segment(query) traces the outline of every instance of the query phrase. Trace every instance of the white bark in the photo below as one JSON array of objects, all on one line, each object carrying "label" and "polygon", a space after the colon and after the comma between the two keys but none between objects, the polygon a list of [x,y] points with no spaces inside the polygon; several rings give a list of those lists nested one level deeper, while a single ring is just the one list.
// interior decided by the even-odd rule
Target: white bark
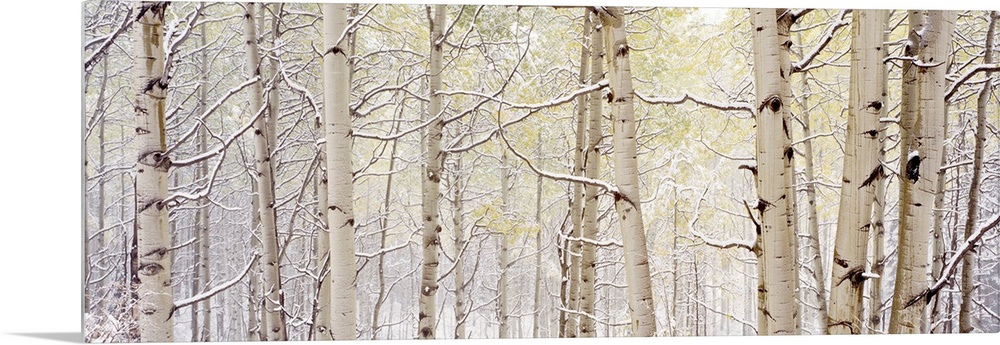
[{"label": "white bark", "polygon": [[455,296],[455,319],[456,323],[454,335],[455,339],[464,339],[468,337],[465,330],[465,323],[468,311],[466,305],[467,299],[465,289],[464,261],[462,256],[465,245],[463,197],[464,188],[463,178],[462,174],[464,174],[461,154],[456,154],[454,165],[454,172],[452,177],[453,207],[453,217],[454,241],[456,266],[454,272]]},{"label": "white bark", "polygon": [[347,26],[346,8],[344,4],[323,4],[324,28],[324,116],[326,120],[326,153],[328,196],[327,221],[330,239],[330,283],[331,293],[330,316],[331,335],[334,340],[356,340],[356,273],[354,247],[353,187],[351,121],[349,106],[350,96],[350,80],[346,41],[336,42]]},{"label": "white bark", "polygon": [[829,334],[862,334],[862,302],[865,277],[868,239],[871,228],[871,213],[875,189],[885,175],[878,159],[878,135],[882,130],[879,119],[885,116],[886,110],[883,84],[885,68],[882,62],[885,56],[883,34],[887,12],[883,10],[854,10],[852,30],[853,44],[851,50],[851,75],[842,189],[833,259],[829,316]]},{"label": "white bark", "polygon": [[[510,321],[510,312],[509,269],[511,265],[509,255],[509,239],[512,234],[508,233],[513,229],[507,228],[498,229],[498,242],[500,250],[499,267],[498,297],[499,339],[511,338]],[[502,217],[509,220],[512,215],[510,207],[510,168],[507,159],[506,150],[501,154],[501,181]],[[508,224],[508,222],[504,222],[501,224]]]},{"label": "white bark", "polygon": [[[197,249],[199,262],[197,263],[198,271],[198,292],[207,290],[211,279],[211,258],[210,249],[211,241],[209,229],[210,225],[209,201],[206,197],[199,200],[198,221],[199,226],[198,233],[199,243]],[[211,342],[211,317],[212,313],[211,306],[211,299],[208,298],[193,309],[200,312],[200,328],[194,332],[200,332],[199,342]],[[201,78],[199,88],[199,112],[205,112],[207,105],[208,75],[209,71],[207,50],[202,50],[201,57]],[[199,142],[199,151],[204,152],[208,150],[207,139],[209,135],[206,126],[200,126],[198,134]],[[199,179],[209,178],[208,163],[206,159],[199,164],[197,175]],[[201,44],[207,46],[206,25],[201,25]]]},{"label": "white bark", "polygon": [[775,9],[751,9],[757,113],[757,131],[758,201],[757,208],[761,225],[765,275],[763,284],[766,299],[762,315],[767,318],[767,334],[799,334],[799,311],[797,300],[798,272],[796,260],[795,214],[789,204],[794,190],[791,183],[790,168],[793,156],[788,123],[789,111],[787,106],[789,67],[787,46],[788,38],[786,30],[780,30]]},{"label": "white bark", "polygon": [[[969,188],[968,206],[964,231],[964,236],[967,240],[972,237],[974,228],[976,227],[979,208],[980,189],[983,167],[984,149],[986,138],[986,118],[988,104],[992,90],[992,74],[988,71],[986,75],[987,82],[984,83],[977,100],[977,110],[973,167],[973,174]],[[975,293],[973,269],[975,257],[971,254],[966,254],[963,259],[962,266],[961,291],[961,302],[959,312],[959,333],[970,333],[976,329],[972,318],[973,300]],[[996,24],[998,17],[998,11],[991,11],[985,46],[984,63],[989,64],[994,61],[994,48]]]},{"label": "white bark", "polygon": [[426,165],[422,183],[422,218],[423,222],[422,237],[423,261],[419,301],[418,334],[419,339],[434,339],[436,331],[436,301],[438,286],[437,280],[439,259],[440,242],[439,237],[441,229],[439,222],[440,177],[443,155],[441,148],[442,133],[444,121],[439,115],[442,110],[442,96],[436,93],[442,88],[441,76],[442,64],[443,30],[446,13],[446,5],[433,5],[433,18],[430,24],[430,41],[429,97],[428,118],[435,120],[427,129],[426,142]]},{"label": "white bark", "polygon": [[[912,121],[912,130],[908,130],[904,124],[901,140],[906,143],[905,150],[906,160],[901,159],[900,199],[898,265],[889,328],[889,333],[920,333],[924,304],[913,298],[922,294],[926,288],[928,237],[933,218],[932,211],[940,165],[943,148],[943,136],[945,103],[944,96],[947,55],[950,51],[950,44],[956,16],[955,11],[929,11],[927,21],[922,30],[919,46],[920,63],[908,66],[917,69],[917,86],[919,91],[914,119],[901,119],[901,123]],[[910,157],[919,157],[919,176],[913,176],[905,169]],[[904,104],[909,100],[904,97]]]},{"label": "white bark", "polygon": [[[820,247],[819,220],[817,212],[815,184],[810,182],[815,181],[814,157],[812,140],[804,140],[803,145],[804,173],[806,182],[805,189],[807,201],[807,221],[806,252],[805,256],[812,273],[812,278],[815,290],[811,294],[816,307],[817,334],[828,334],[828,315],[826,286],[825,282],[826,278]],[[803,138],[808,138],[812,136],[812,129],[808,96],[810,92],[808,85],[808,72],[801,72],[802,82],[801,112],[800,117],[803,124]]]},{"label": "white bark", "polygon": [[[586,94],[581,94],[576,97],[576,115],[574,119],[576,126],[572,176],[584,176],[584,146],[586,142]],[[578,240],[570,240],[570,253],[571,257],[570,272],[570,282],[567,309],[572,310],[581,310],[581,283],[582,275],[581,256],[583,244]],[[584,185],[576,182],[573,186],[573,192],[571,212],[572,229],[571,238],[581,238],[582,231],[584,200]],[[581,330],[580,326],[586,317],[575,313],[567,314],[566,337],[573,338],[578,336]],[[580,61],[581,65],[578,76],[578,83],[583,85],[588,74],[587,60],[589,56],[586,40],[582,40]],[[585,38],[591,26],[590,18],[585,10],[584,15],[584,30],[582,34]]]},{"label": "white bark", "polygon": [[[582,249],[581,276],[580,309],[584,316],[580,318],[580,337],[596,337],[595,320],[588,315],[595,315],[595,305],[596,301],[595,288],[596,279],[595,275],[596,247],[594,243],[597,239],[598,233],[598,188],[592,185],[586,185],[585,192],[582,236],[586,241]],[[585,148],[585,177],[596,180],[600,178],[600,155],[598,149],[602,136],[602,104],[601,91],[594,91],[589,94],[589,112],[587,132],[587,144]],[[603,32],[600,26],[594,25],[592,31],[589,15],[585,22],[584,35],[590,34],[589,47],[585,44],[584,53],[590,55],[582,57],[581,64],[586,65],[586,59],[590,58],[590,84],[597,84],[603,77]],[[583,118],[583,113],[577,115]]]},{"label": "white bark", "polygon": [[643,337],[655,336],[656,328],[646,237],[641,210],[637,161],[636,119],[634,112],[634,96],[629,58],[630,48],[626,37],[624,12],[622,8],[609,7],[598,9],[605,31],[606,56],[609,60],[609,73],[615,171],[615,180],[620,192],[616,197],[615,204],[621,228],[625,260],[628,302],[631,320],[631,335]]},{"label": "white bark", "polygon": [[171,274],[170,237],[168,230],[168,207],[163,201],[167,194],[168,172],[172,162],[166,153],[165,114],[168,79],[165,70],[163,25],[167,2],[135,2],[134,7],[137,14],[134,49],[136,63],[133,70],[136,95],[135,104],[136,137],[133,143],[137,157],[135,169],[135,232],[137,241],[138,317],[139,339],[144,342],[172,342],[173,338]]},{"label": "white bark", "polygon": [[[263,266],[262,280],[264,299],[264,310],[267,326],[263,331],[265,339],[271,341],[282,341],[287,340],[284,317],[278,255],[276,217],[274,207],[274,192],[272,167],[270,161],[273,144],[268,142],[268,129],[263,117],[258,117],[254,124],[254,148],[261,228],[261,239]],[[244,35],[246,42],[246,71],[250,78],[260,77],[260,63],[257,30],[254,20],[257,4],[247,2],[244,20]],[[259,80],[251,85],[250,104],[250,113],[256,113],[263,111],[263,95],[262,84]]]}]

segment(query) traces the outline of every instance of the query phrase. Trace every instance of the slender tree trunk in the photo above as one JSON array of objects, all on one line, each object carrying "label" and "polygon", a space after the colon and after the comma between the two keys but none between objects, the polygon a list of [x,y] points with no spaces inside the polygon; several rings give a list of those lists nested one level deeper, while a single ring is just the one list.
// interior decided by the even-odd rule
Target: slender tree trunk
[{"label": "slender tree trunk", "polygon": [[[807,223],[808,229],[806,258],[808,259],[815,289],[813,296],[816,307],[816,323],[818,330],[817,334],[828,334],[828,326],[827,297],[823,262],[820,247],[819,226],[816,203],[815,172],[813,160],[813,149],[812,140],[805,140],[803,146],[805,185],[805,190],[807,201]],[[802,122],[804,139],[812,136],[812,129],[808,99],[810,91],[808,85],[808,72],[803,72],[801,80],[801,91],[803,95],[801,99],[801,111],[799,115]]]},{"label": "slender tree trunk", "polygon": [[[265,318],[261,309],[263,306],[261,287],[262,266],[259,259],[249,273],[248,294],[249,299],[247,313],[248,315],[247,340],[252,341],[260,341],[264,340],[264,331],[267,327]],[[260,241],[261,236],[260,231],[260,224],[259,201],[256,183],[251,183],[252,194],[255,196],[251,198],[251,222],[250,226],[251,230],[254,235],[250,242],[252,250],[258,252],[262,252],[262,245]]]},{"label": "slender tree trunk", "polygon": [[427,129],[426,142],[426,164],[425,173],[422,180],[423,198],[422,202],[423,224],[422,236],[423,264],[419,302],[418,330],[420,339],[434,339],[436,331],[436,301],[438,286],[437,281],[440,243],[439,236],[441,229],[439,222],[440,177],[443,158],[441,143],[444,121],[439,115],[442,111],[442,96],[436,93],[442,89],[441,75],[442,67],[443,29],[445,23],[446,5],[433,5],[433,18],[430,23],[430,41],[429,98],[428,118],[435,119]]},{"label": "slender tree trunk", "polygon": [[165,118],[167,87],[170,80],[165,71],[163,26],[167,2],[135,2],[136,25],[133,29],[137,37],[134,44],[135,64],[133,68],[134,78],[133,84],[136,89],[135,109],[136,137],[132,144],[138,156],[135,173],[135,224],[137,244],[138,313],[139,340],[146,342],[173,342],[173,295],[171,287],[171,255],[167,249],[170,245],[170,235],[168,231],[168,206],[163,202],[167,195],[168,171],[171,166],[171,161],[166,152],[166,139]]},{"label": "slender tree trunk", "polygon": [[780,30],[775,9],[751,9],[751,22],[754,27],[753,34],[755,81],[757,105],[757,125],[758,199],[757,208],[762,229],[764,264],[766,273],[763,286],[766,299],[762,313],[768,319],[767,334],[799,334],[799,315],[795,289],[798,281],[796,260],[795,215],[788,206],[794,189],[788,176],[794,153],[790,145],[790,133],[788,124],[789,112],[786,101],[789,97],[788,72],[787,30]]},{"label": "slender tree trunk", "polygon": [[637,158],[636,120],[634,112],[634,96],[629,57],[629,49],[625,27],[625,13],[621,7],[609,7],[598,11],[605,29],[606,54],[610,61],[609,72],[615,170],[615,180],[620,192],[616,197],[615,203],[622,232],[626,272],[628,302],[631,318],[631,330],[633,336],[648,337],[656,335],[655,307],[653,303],[647,246],[640,201]]},{"label": "slender tree trunk", "polygon": [[[979,207],[980,187],[982,176],[984,151],[986,136],[986,116],[988,104],[992,91],[992,74],[987,71],[986,80],[978,96],[975,138],[975,145],[973,163],[973,173],[969,189],[969,195],[967,216],[964,228],[964,235],[966,239],[970,238],[976,227]],[[975,330],[972,317],[973,301],[975,290],[973,270],[974,250],[963,256],[961,286],[961,303],[959,311],[959,333],[969,333]],[[984,63],[989,64],[994,62],[995,33],[998,16],[997,11],[991,11],[985,46]]]},{"label": "slender tree trunk", "polygon": [[[385,274],[385,253],[378,254],[378,294],[372,311],[371,326],[371,339],[376,341],[378,333],[381,329],[379,322],[381,309],[387,298],[387,294]],[[384,250],[386,245],[387,233],[389,229],[388,222],[388,216],[391,204],[390,201],[394,174],[388,174],[386,180],[386,185],[379,223],[380,234],[379,236],[380,250]],[[393,141],[391,150],[390,151],[388,171],[394,171],[397,152],[397,141]],[[460,266],[456,268],[456,274],[461,275]],[[396,122],[394,130],[398,130],[399,122]]]},{"label": "slender tree trunk", "polygon": [[[538,175],[536,182],[535,215],[535,224],[539,227],[535,235],[535,273],[533,310],[532,325],[532,338],[536,339],[540,338],[540,331],[542,322],[542,282],[545,278],[542,269],[542,223],[541,214],[542,208],[541,204],[542,196],[542,176]],[[538,130],[537,137],[536,156],[538,161],[542,161],[542,132]]]},{"label": "slender tree trunk", "polygon": [[344,4],[323,4],[324,28],[324,116],[326,120],[326,133],[328,196],[327,222],[330,233],[330,252],[331,302],[330,309],[331,337],[335,340],[356,340],[356,273],[354,247],[353,187],[351,117],[349,108],[350,96],[349,70],[346,41],[336,42],[347,26],[346,8]]},{"label": "slender tree trunk", "polygon": [[[946,83],[945,79],[947,55],[949,51],[956,13],[952,11],[929,11],[927,21],[921,32],[919,47],[919,60],[923,67],[913,64],[903,67],[917,68],[918,98],[912,113],[907,113],[908,108],[903,108],[901,121],[902,152],[906,152],[906,159],[901,159],[900,199],[898,265],[889,328],[889,333],[919,333],[924,307],[924,292],[926,288],[927,252],[928,234],[932,225],[932,209],[934,197],[938,192],[935,187],[943,149],[943,135],[945,103],[943,93]],[[904,106],[911,100],[904,95]],[[909,81],[904,73],[904,85]],[[915,23],[911,17],[911,26]],[[905,118],[915,115],[912,119]]]},{"label": "slender tree trunk", "polygon": [[465,289],[464,261],[462,257],[463,249],[465,245],[464,222],[463,195],[464,191],[463,174],[463,164],[461,154],[457,154],[454,160],[454,173],[452,177],[453,207],[453,211],[454,245],[456,249],[455,255],[456,265],[454,272],[455,296],[455,319],[456,323],[454,335],[455,339],[466,339],[465,322],[467,312],[466,301],[467,299]]},{"label": "slender tree trunk", "polygon": [[883,62],[885,55],[883,35],[887,12],[883,10],[854,10],[852,29],[853,45],[851,52],[851,74],[843,178],[832,269],[829,329],[829,334],[862,334],[862,304],[867,254],[868,235],[871,228],[871,213],[875,188],[886,175],[878,158],[878,134],[881,130],[879,120],[886,112],[883,82],[885,70]]},{"label": "slender tree trunk", "polygon": [[[573,186],[573,193],[571,213],[572,231],[570,246],[571,263],[570,270],[569,304],[567,308],[577,311],[582,309],[581,296],[581,267],[583,241],[579,240],[582,235],[582,229],[584,205],[584,185],[576,182]],[[577,176],[584,176],[584,146],[586,142],[586,95],[582,94],[576,97],[576,115],[574,119],[576,127],[572,175]],[[580,59],[581,65],[578,76],[578,82],[581,86],[585,83],[588,72],[587,62],[589,55],[586,38],[591,25],[590,16],[586,13],[590,10],[584,9],[584,28],[582,34],[581,54]],[[581,324],[588,317],[574,313],[568,315],[566,337],[573,338],[579,336],[581,332]]]},{"label": "slender tree trunk", "polygon": [[[314,242],[316,273],[319,278],[316,284],[316,299],[313,311],[312,339],[321,341],[332,340],[330,319],[332,314],[330,307],[331,300],[330,261],[330,241],[327,212],[329,203],[328,196],[328,175],[326,171],[326,150],[324,144],[320,149],[316,180],[317,216],[321,225],[317,230]],[[324,129],[326,120],[321,122],[320,129]]]},{"label": "slender tree trunk", "polygon": [[[273,172],[271,162],[271,150],[274,144],[269,142],[267,125],[263,117],[258,117],[254,124],[254,144],[261,229],[263,272],[262,279],[266,320],[268,328],[264,329],[265,339],[271,341],[283,341],[287,339],[285,327],[278,255],[276,219],[274,204]],[[254,21],[256,10],[256,4],[247,2],[244,23],[244,34],[246,42],[247,72],[251,78],[260,76],[260,62],[257,31]],[[257,81],[251,85],[250,108],[251,114],[263,111],[263,98],[262,81]]]},{"label": "slender tree trunk", "polygon": [[[595,320],[590,317],[595,315],[596,294],[595,296],[596,245],[592,242],[597,240],[598,234],[598,189],[592,185],[586,185],[585,190],[582,237],[590,241],[583,244],[581,267],[581,301],[580,309],[583,313],[580,324],[580,337],[596,337]],[[602,136],[602,104],[601,91],[595,91],[589,94],[589,112],[587,132],[587,144],[585,148],[585,177],[596,180],[600,178],[600,154],[598,149]],[[583,56],[581,60],[581,65],[586,66],[586,59],[590,58],[590,84],[597,84],[603,77],[603,33],[599,26],[592,28],[590,17],[585,14],[584,34],[590,33],[589,48],[584,43]],[[582,112],[577,115],[582,118]],[[582,104],[578,110],[582,111]]]},{"label": "slender tree trunk", "polygon": [[[198,234],[199,244],[197,248],[198,266],[198,291],[206,291],[211,281],[211,256],[210,252],[211,240],[209,230],[210,226],[209,201],[206,197],[200,199],[198,213],[199,225]],[[209,66],[207,50],[201,50],[201,78],[199,88],[199,98],[198,113],[207,110],[207,98]],[[200,311],[201,325],[199,342],[211,342],[211,298],[206,298],[196,309]],[[199,127],[198,139],[199,152],[205,152],[209,150],[207,140],[209,133],[204,125]],[[208,179],[208,161],[204,160],[199,164],[197,176],[199,180]],[[207,46],[206,25],[201,25],[201,46]]]},{"label": "slender tree trunk", "polygon": [[[498,301],[499,333],[498,337],[502,339],[511,338],[510,321],[510,309],[509,302],[510,298],[509,283],[510,269],[511,265],[509,257],[509,238],[513,236],[509,232],[513,229],[507,228],[499,229],[498,242],[500,247],[498,292],[499,296]],[[509,178],[511,173],[506,152],[505,150],[501,156],[501,193],[503,217],[507,219],[512,219],[512,212],[510,202],[510,183]]]}]

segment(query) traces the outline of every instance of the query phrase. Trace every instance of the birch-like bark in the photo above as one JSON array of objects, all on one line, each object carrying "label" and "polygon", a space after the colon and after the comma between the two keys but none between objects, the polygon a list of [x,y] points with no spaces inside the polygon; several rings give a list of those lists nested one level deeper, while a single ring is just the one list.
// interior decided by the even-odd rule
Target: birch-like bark
[{"label": "birch-like bark", "polygon": [[336,42],[348,25],[345,4],[323,4],[324,28],[324,116],[326,120],[326,133],[328,200],[327,218],[330,240],[330,281],[331,295],[330,314],[331,337],[335,340],[356,340],[356,273],[354,247],[355,232],[354,227],[353,200],[352,142],[351,117],[349,108],[350,96],[350,80],[346,41]]},{"label": "birch-like bark", "polygon": [[[419,300],[418,335],[419,339],[434,339],[436,331],[436,300],[438,287],[437,278],[438,273],[440,242],[439,237],[441,229],[439,220],[440,178],[443,155],[441,148],[442,132],[444,125],[444,118],[439,117],[427,128],[426,141],[426,165],[422,183],[422,217],[423,223],[422,236],[423,262]],[[430,21],[430,43],[429,96],[428,118],[435,118],[442,110],[442,96],[437,93],[442,87],[441,74],[442,68],[443,28],[445,24],[446,5],[433,5],[433,17]]]},{"label": "birch-like bark", "polygon": [[[591,185],[587,185],[584,192],[583,221],[582,237],[587,240],[583,246],[581,264],[581,290],[580,309],[582,313],[580,324],[580,337],[596,337],[595,320],[589,316],[595,314],[596,296],[595,292],[596,244],[598,233],[598,187]],[[597,180],[600,176],[600,155],[598,149],[602,136],[602,104],[601,91],[595,91],[586,96],[581,94],[581,98],[589,97],[589,115],[587,121],[587,144],[585,148],[584,173],[587,178]],[[586,59],[590,59],[590,84],[597,84],[603,77],[603,54],[604,49],[603,34],[601,26],[597,25],[592,26],[590,18],[585,13],[584,35],[590,34],[590,41],[584,40],[584,54],[589,54],[582,57],[581,62],[582,67],[587,65]],[[585,44],[590,43],[590,48]],[[582,113],[577,116],[583,117]]]},{"label": "birch-like bark", "polygon": [[[211,241],[209,229],[210,225],[210,216],[209,211],[210,203],[207,197],[199,199],[198,220],[199,225],[198,234],[199,241],[198,248],[198,284],[199,292],[208,290],[211,280],[211,258],[210,249]],[[211,342],[211,317],[212,313],[211,306],[211,298],[207,298],[192,310],[199,310],[201,327],[199,342]],[[201,54],[201,76],[199,88],[198,112],[204,112],[207,108],[208,75],[209,71],[207,50],[202,49]],[[207,140],[209,136],[206,126],[200,126],[198,134],[199,153],[209,150]],[[204,160],[199,165],[197,175],[199,180],[208,178],[208,161]],[[207,46],[206,25],[201,25],[200,31],[201,35],[201,46]]]},{"label": "birch-like bark", "polygon": [[[906,159],[901,159],[900,171],[903,175],[900,181],[898,265],[889,326],[889,333],[920,333],[924,306],[923,292],[927,288],[926,275],[928,266],[927,257],[929,234],[933,222],[932,207],[937,192],[935,183],[938,177],[943,147],[943,137],[945,102],[944,97],[946,66],[956,15],[956,11],[929,11],[926,23],[920,31],[923,35],[919,43],[919,62],[905,67],[916,68],[918,93],[915,108],[903,108],[902,116],[915,115],[913,119],[901,118],[901,142],[906,143],[901,152],[906,153]],[[903,104],[910,101],[904,93]],[[913,109],[912,115],[905,111]],[[904,74],[904,83],[909,82]],[[914,17],[909,22],[914,25]]]},{"label": "birch-like bark", "polygon": [[[319,155],[319,166],[317,170],[316,180],[317,216],[321,226],[316,231],[316,236],[314,240],[314,262],[317,269],[316,273],[319,279],[316,283],[316,298],[313,310],[312,340],[318,340],[323,341],[332,340],[330,318],[332,313],[330,307],[331,300],[330,275],[330,241],[327,212],[329,203],[328,196],[328,176],[326,172],[326,152],[325,145],[321,145]],[[318,127],[322,130],[325,126],[326,121],[322,120]]]},{"label": "birch-like bark", "polygon": [[173,342],[173,296],[171,286],[171,272],[170,237],[168,230],[168,206],[163,202],[167,195],[168,171],[171,166],[171,161],[166,152],[165,110],[167,105],[166,98],[169,79],[165,72],[163,23],[168,2],[135,2],[136,23],[134,47],[135,63],[133,70],[136,96],[134,105],[136,134],[133,144],[137,157],[135,168],[135,231],[137,243],[138,314],[139,340],[143,342]]},{"label": "birch-like bark", "polygon": [[883,10],[854,10],[852,30],[853,44],[851,50],[851,74],[844,165],[839,212],[833,259],[829,316],[829,334],[862,334],[862,305],[866,266],[868,237],[871,229],[871,213],[875,188],[886,175],[878,158],[878,135],[882,130],[879,120],[886,112],[883,82],[885,70],[883,63],[885,52],[883,34],[887,12]]},{"label": "birch-like bark", "polygon": [[[975,138],[975,145],[973,161],[973,174],[969,188],[969,195],[967,216],[964,228],[964,236],[967,240],[971,238],[976,227],[979,208],[980,188],[982,176],[984,151],[986,136],[986,118],[988,104],[992,91],[992,74],[987,71],[985,82],[978,96]],[[973,270],[975,249],[971,249],[969,254],[965,254],[962,264],[961,293],[962,297],[959,312],[959,333],[969,333],[975,330],[972,314],[975,291]],[[996,22],[1000,16],[997,11],[991,11],[985,44],[984,64],[991,64],[994,60]]]},{"label": "birch-like bark", "polygon": [[[267,328],[263,330],[265,339],[269,341],[283,341],[287,339],[285,326],[278,256],[276,219],[274,207],[274,191],[271,161],[271,151],[274,143],[269,142],[267,125],[263,117],[258,117],[253,124],[254,132],[254,148],[261,228],[262,266],[262,292],[264,296],[264,310]],[[260,63],[257,30],[254,20],[256,12],[256,3],[247,3],[244,19],[244,35],[246,46],[246,71],[250,78],[260,77]],[[259,80],[251,85],[250,102],[250,113],[256,113],[262,110],[263,104],[263,84]]]},{"label": "birch-like bark", "polygon": [[[508,239],[512,236],[508,232],[512,230],[509,228],[503,228],[498,230],[498,240],[500,251],[499,266],[498,297],[499,339],[511,338],[510,327],[510,310],[509,301],[510,297],[509,284],[509,269],[511,265],[509,257],[509,246]],[[507,219],[511,219],[512,215],[510,200],[510,183],[509,179],[511,172],[507,157],[506,150],[501,155],[501,197],[503,218]]]},{"label": "birch-like bark", "polygon": [[[570,276],[567,309],[576,311],[581,309],[581,256],[583,244],[580,240],[582,233],[583,212],[584,204],[584,186],[577,182],[573,187],[573,194],[571,208],[571,214],[572,228],[570,244]],[[585,118],[586,104],[586,95],[582,94],[576,97],[575,136],[575,142],[573,160],[573,176],[584,176],[584,147],[586,140],[586,122]],[[575,313],[567,314],[566,337],[573,338],[577,337],[581,331],[580,324],[586,317]],[[581,65],[578,75],[578,84],[583,85],[588,74],[587,69],[588,48],[585,40],[581,47]],[[590,29],[590,19],[585,9],[583,38]]]},{"label": "birch-like bark", "polygon": [[[884,250],[885,242],[885,224],[886,194],[887,184],[891,182],[887,179],[883,179],[875,187],[871,219],[872,224],[871,235],[871,257],[870,270],[876,277],[865,280],[869,290],[868,329],[869,334],[882,334],[883,306],[882,290],[883,272],[886,258]],[[878,162],[885,162],[886,144],[886,130],[881,130],[878,134]],[[883,80],[881,86],[883,87],[882,94],[888,94],[888,72],[882,74]],[[887,42],[890,33],[887,29],[883,34],[883,42]],[[888,24],[889,16],[883,17]]]},{"label": "birch-like bark", "polygon": [[788,37],[787,30],[780,30],[775,9],[751,9],[756,97],[758,103],[756,116],[758,202],[756,206],[762,231],[762,235],[765,277],[763,287],[766,299],[762,315],[768,319],[767,334],[799,334],[799,315],[797,299],[798,273],[796,258],[795,214],[789,206],[794,189],[789,175],[794,153],[790,145],[789,109],[786,105],[789,89]]},{"label": "birch-like bark", "polygon": [[465,244],[463,196],[464,191],[463,174],[463,164],[461,154],[456,154],[454,161],[454,172],[452,178],[452,184],[453,200],[452,198],[453,212],[454,246],[456,249],[455,257],[456,265],[454,272],[455,296],[455,319],[456,323],[454,335],[455,339],[466,339],[467,335],[465,329],[465,321],[468,310],[465,304],[467,299],[465,289],[464,261],[462,255]]},{"label": "birch-like bark", "polygon": [[625,27],[625,14],[622,8],[616,7],[598,8],[599,15],[605,30],[605,53],[610,62],[608,67],[612,118],[615,173],[615,180],[621,194],[615,196],[615,203],[621,227],[626,270],[627,298],[631,319],[631,331],[633,336],[646,337],[654,336],[656,332],[655,308],[652,296],[647,246],[640,201],[637,160],[636,120],[634,112],[634,96],[629,58],[630,48],[628,44]]},{"label": "birch-like bark", "polygon": [[[371,321],[371,340],[376,340],[379,333],[382,327],[379,323],[381,310],[383,305],[387,299],[387,289],[385,273],[386,262],[385,261],[385,253],[383,252],[378,255],[378,292],[372,312]],[[391,199],[394,174],[388,174],[386,178],[386,186],[384,192],[384,196],[379,223],[380,228],[379,241],[381,250],[386,248],[387,233],[389,228],[388,223],[388,216],[391,205]],[[394,171],[397,154],[398,150],[397,141],[393,141],[390,150],[388,171]],[[394,130],[398,130],[399,122],[396,122]],[[455,271],[461,270],[461,266],[458,266]],[[461,271],[455,273],[461,276]]]},{"label": "birch-like bark", "polygon": [[[535,271],[534,294],[532,323],[532,338],[539,340],[542,321],[542,290],[541,286],[544,278],[542,268],[542,221],[541,217],[542,207],[541,203],[542,195],[542,183],[543,177],[538,175],[536,181],[535,210],[535,224],[538,225],[538,230],[535,235]],[[539,162],[543,159],[542,154],[542,131],[538,131],[536,145],[536,156]]]},{"label": "birch-like bark", "polygon": [[[248,293],[248,309],[247,307],[248,321],[246,339],[250,341],[260,341],[264,340],[264,329],[266,329],[266,320],[263,313],[263,301],[261,292],[262,268],[261,260],[257,260],[249,274]],[[259,197],[253,197],[251,201],[251,219],[250,228],[253,234],[254,234],[250,241],[252,250],[257,253],[262,253],[262,245],[260,241],[260,224],[259,201]],[[257,184],[252,182],[251,186],[252,194],[257,195]]]},{"label": "birch-like bark", "polygon": [[[816,202],[815,174],[813,149],[812,140],[803,141],[804,174],[806,182],[804,187],[807,201],[807,228],[808,233],[806,239],[807,246],[806,255],[811,272],[815,290],[812,294],[816,308],[816,316],[817,334],[828,334],[828,315],[826,286],[825,282],[826,278],[820,247],[819,225]],[[808,98],[810,91],[808,84],[808,72],[801,72],[801,91],[803,95],[800,100],[802,109],[799,115],[802,123],[803,137],[808,138],[812,136],[812,128]]]}]

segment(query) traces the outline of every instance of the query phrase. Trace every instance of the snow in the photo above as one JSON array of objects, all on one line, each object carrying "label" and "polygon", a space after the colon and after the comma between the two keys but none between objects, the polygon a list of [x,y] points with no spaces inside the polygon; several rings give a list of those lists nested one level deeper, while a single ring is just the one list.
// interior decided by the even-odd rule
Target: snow
[{"label": "snow", "polygon": [[910,151],[907,157],[907,159],[908,161],[913,159],[919,156],[920,155],[919,150],[912,150],[914,151]]}]

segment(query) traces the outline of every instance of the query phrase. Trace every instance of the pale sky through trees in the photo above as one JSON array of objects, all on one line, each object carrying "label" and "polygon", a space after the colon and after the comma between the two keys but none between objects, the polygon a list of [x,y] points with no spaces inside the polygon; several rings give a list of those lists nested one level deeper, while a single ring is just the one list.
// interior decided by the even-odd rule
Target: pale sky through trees
[{"label": "pale sky through trees", "polygon": [[513,338],[1000,332],[1000,100],[997,96],[996,11],[550,6],[174,2],[170,3],[94,0],[83,2],[82,80],[84,337],[90,342]]}]

